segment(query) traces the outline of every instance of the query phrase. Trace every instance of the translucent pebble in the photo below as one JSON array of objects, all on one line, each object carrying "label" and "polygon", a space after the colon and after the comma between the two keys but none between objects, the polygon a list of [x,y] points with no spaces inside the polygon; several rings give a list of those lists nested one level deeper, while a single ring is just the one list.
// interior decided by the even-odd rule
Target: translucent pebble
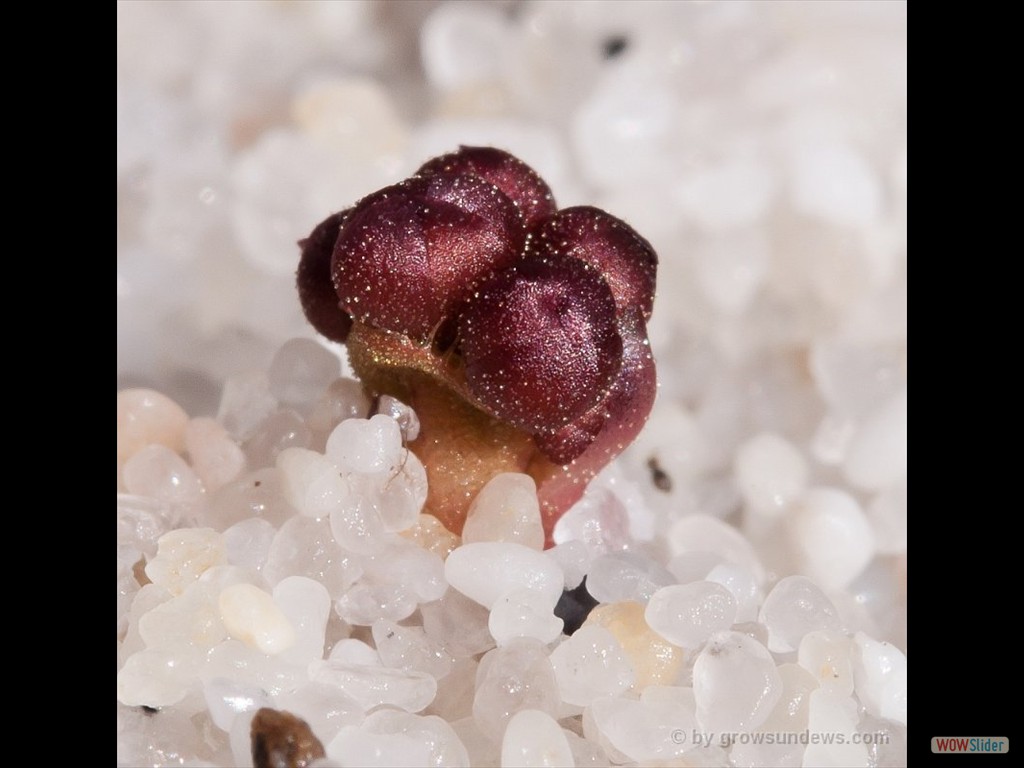
[{"label": "translucent pebble", "polygon": [[283,496],[283,474],[275,467],[269,467],[251,472],[224,486],[210,498],[202,511],[202,522],[219,530],[224,530],[236,523],[255,517],[261,518],[278,528],[297,513]]},{"label": "translucent pebble", "polygon": [[639,700],[623,698],[602,698],[593,702],[589,712],[600,735],[600,741],[631,760],[643,762],[671,760],[694,748],[693,733],[698,732],[693,695],[691,689],[660,686],[651,686],[643,690]]},{"label": "translucent pebble", "polygon": [[392,532],[399,532],[407,530],[419,522],[421,512],[426,502],[428,491],[428,482],[425,468],[419,458],[412,452],[406,449],[402,454],[403,458],[398,468],[382,476],[374,476],[373,480],[378,484],[380,500],[379,514],[385,530]]},{"label": "translucent pebble", "polygon": [[291,648],[296,643],[296,632],[291,623],[274,601],[270,594],[250,584],[237,584],[223,589],[219,598],[220,614],[224,625],[233,637],[269,655],[276,655]]},{"label": "translucent pebble", "polygon": [[267,377],[265,373],[239,374],[229,378],[224,383],[216,418],[235,440],[243,441],[249,437],[263,421],[279,408],[277,399],[271,394]]},{"label": "translucent pebble", "polygon": [[766,212],[775,194],[777,183],[771,168],[765,164],[751,160],[735,159],[718,165],[686,174],[673,191],[675,199],[685,215],[702,228],[710,232],[739,229],[756,224]]},{"label": "translucent pebble", "polygon": [[593,624],[581,628],[555,648],[550,655],[550,661],[555,674],[562,700],[573,705],[586,706],[602,696],[616,696],[630,688],[636,680],[629,658],[613,635],[605,628]]},{"label": "translucent pebble", "polygon": [[746,568],[763,584],[764,570],[754,549],[738,530],[718,519],[704,514],[692,514],[682,518],[670,528],[668,538],[672,554],[677,555],[690,552],[709,552],[719,556],[724,560]]},{"label": "translucent pebble", "polygon": [[409,671],[415,670],[426,672],[439,681],[451,672],[454,666],[455,659],[445,648],[428,637],[424,629],[416,626],[406,627],[385,619],[380,619],[372,625],[372,632],[375,645],[384,665]]},{"label": "translucent pebble", "polygon": [[719,555],[709,552],[693,551],[695,552],[685,552],[672,558],[668,564],[668,568],[675,577],[678,583],[685,584],[695,581],[704,580],[718,565],[729,564]]},{"label": "translucent pebble", "polygon": [[277,531],[268,521],[260,518],[249,518],[233,525],[223,533],[226,554],[229,563],[258,572],[262,569]]},{"label": "translucent pebble", "polygon": [[554,560],[558,564],[564,575],[564,589],[571,590],[579,586],[589,570],[591,561],[591,554],[589,548],[581,541],[572,540],[557,545],[545,551],[546,555]]},{"label": "translucent pebble", "polygon": [[617,551],[627,548],[633,540],[630,530],[629,515],[624,505],[606,488],[591,483],[584,493],[583,497],[557,520],[552,534],[554,542],[558,544],[573,540],[582,541],[591,551],[602,553]]},{"label": "translucent pebble", "polygon": [[345,472],[368,473],[386,472],[401,464],[403,451],[401,431],[396,421],[388,416],[377,414],[368,419],[347,419],[338,424],[327,439],[326,455]]},{"label": "translucent pebble", "polygon": [[256,573],[248,569],[230,564],[208,568],[199,578],[198,584],[207,586],[214,591],[215,596],[219,596],[219,592],[229,586],[237,584],[255,584],[262,581]]},{"label": "translucent pebble", "polygon": [[735,474],[737,483],[749,510],[757,515],[773,518],[779,518],[789,505],[799,498],[806,489],[809,473],[807,462],[792,444],[780,436],[769,433],[762,433],[745,441],[738,451],[735,463]]},{"label": "translucent pebble", "polygon": [[285,522],[274,537],[262,573],[268,584],[275,585],[281,580],[292,575],[306,576],[323,584],[333,598],[340,595],[354,584],[362,572],[361,566],[334,541],[328,522],[300,516],[296,516]]},{"label": "translucent pebble", "polygon": [[328,657],[329,661],[352,665],[383,666],[383,662],[377,650],[361,640],[350,638],[344,638],[334,645]]},{"label": "translucent pebble", "polygon": [[764,646],[749,636],[737,632],[725,631],[712,636],[695,661],[693,669],[693,687],[698,722],[705,731],[724,732],[749,731],[760,725],[769,715],[782,694],[782,681],[771,654]]},{"label": "translucent pebble", "polygon": [[516,543],[483,542],[472,544],[465,544],[451,553],[444,565],[445,577],[451,586],[487,608],[492,608],[496,601],[504,595],[521,587],[538,591],[553,610],[563,591],[564,578],[556,563],[537,551]]},{"label": "translucent pebble", "polygon": [[203,695],[213,723],[223,731],[230,731],[236,716],[243,712],[254,712],[260,708],[273,706],[272,700],[261,688],[250,684],[219,677],[211,679],[203,683]]},{"label": "translucent pebble", "polygon": [[877,220],[882,210],[882,191],[877,171],[849,145],[837,143],[803,146],[797,149],[794,159],[793,203],[796,210],[811,216],[815,216],[840,227],[866,227]]},{"label": "translucent pebble", "polygon": [[392,417],[399,425],[404,443],[408,443],[416,440],[419,435],[420,427],[420,422],[414,410],[403,402],[389,395],[382,395],[379,399],[377,405],[377,413]]},{"label": "translucent pebble", "polygon": [[[694,255],[697,280],[705,294],[717,310],[730,315],[738,315],[745,311],[763,284],[771,263],[771,248],[767,237],[759,231],[750,229],[707,238],[701,242]],[[729,215],[736,214],[734,209]]]},{"label": "translucent pebble", "polygon": [[154,607],[138,619],[138,632],[147,648],[165,648],[177,651],[188,649],[204,651],[219,643],[226,635],[226,629],[220,618],[217,600],[219,589],[212,588],[209,584],[194,582],[187,587],[183,593]]},{"label": "translucent pebble", "polygon": [[243,451],[218,422],[210,418],[197,418],[189,421],[184,431],[184,445],[189,457],[191,465],[208,493],[212,493],[240,476],[245,471],[246,459]]},{"label": "translucent pebble", "polygon": [[479,727],[488,737],[499,742],[512,715],[524,709],[537,709],[557,718],[561,699],[558,685],[545,646],[537,640],[519,637],[502,647],[490,651],[482,658],[477,674],[477,687],[473,705],[473,717]]},{"label": "translucent pebble", "polygon": [[789,653],[797,650],[803,637],[809,632],[817,630],[839,631],[842,626],[835,606],[816,584],[804,576],[795,575],[782,578],[767,595],[760,611],[759,621],[767,627],[769,633],[767,647],[775,653]]},{"label": "translucent pebble", "polygon": [[679,108],[675,92],[666,83],[650,78],[649,73],[638,68],[630,69],[616,68],[599,81],[573,115],[572,139],[585,179],[603,188],[614,188],[663,175],[667,145],[675,129],[674,116]]},{"label": "translucent pebble", "polygon": [[255,467],[274,466],[278,455],[287,448],[307,448],[311,445],[312,433],[299,413],[291,408],[276,411],[263,421],[245,441],[243,447],[250,466]]},{"label": "translucent pebble", "polygon": [[239,714],[234,721],[229,736],[229,741],[234,765],[244,768],[253,768],[251,730],[255,711],[247,711]]},{"label": "translucent pebble", "polygon": [[[738,768],[784,768],[788,766],[802,766],[806,744],[801,744],[799,734],[804,728],[791,730],[787,729],[782,730],[770,729],[762,726],[749,736],[745,734],[738,737],[729,752],[730,763]],[[768,741],[767,733],[783,733],[788,735]]]},{"label": "translucent pebble", "polygon": [[310,408],[326,388],[341,374],[341,364],[338,356],[317,342],[310,339],[294,338],[285,342],[274,355],[267,373],[269,390],[282,405],[304,412]]},{"label": "translucent pebble", "polygon": [[219,733],[204,713],[196,715],[196,708],[202,708],[202,697],[193,693],[180,706],[164,708],[156,718],[154,713],[138,707],[127,707],[118,702],[118,736],[117,757],[118,765],[131,766],[173,765],[188,766],[216,766],[215,753],[225,745],[224,734]]},{"label": "translucent pebble", "polygon": [[200,577],[198,583],[202,585],[207,585],[218,591],[235,584],[254,584],[261,581],[256,573],[248,569],[231,564],[226,564],[208,568]]},{"label": "translucent pebble", "polygon": [[437,715],[449,722],[472,716],[472,706],[476,688],[477,660],[471,657],[464,657],[456,660],[450,673],[438,681],[438,691],[436,697],[426,711],[427,714]]},{"label": "translucent pebble", "polygon": [[900,554],[906,552],[908,543],[907,532],[907,487],[905,483],[900,483],[877,495],[868,506],[866,512],[873,531],[878,554]]},{"label": "translucent pebble", "polygon": [[543,711],[532,709],[525,709],[518,712],[510,719],[502,739],[501,760],[501,768],[560,768],[573,765],[573,756],[565,735],[555,719]]},{"label": "translucent pebble", "polygon": [[832,411],[860,420],[899,391],[901,382],[905,379],[906,349],[902,344],[874,344],[856,343],[840,337],[823,337],[815,340],[811,346],[808,364],[817,389]]},{"label": "translucent pebble", "polygon": [[859,504],[849,493],[833,488],[812,488],[805,495],[790,522],[791,533],[800,561],[800,570],[826,589],[843,589],[865,569],[874,554],[873,532]]},{"label": "translucent pebble", "polygon": [[363,579],[335,602],[335,610],[349,624],[371,626],[377,619],[384,618],[394,621],[401,621],[413,613],[419,604],[437,600],[448,589],[444,577],[444,565],[439,556],[422,549],[402,537],[392,535],[376,554],[363,556],[358,560],[364,570]]},{"label": "translucent pebble", "polygon": [[756,622],[759,609],[763,601],[763,595],[755,579],[751,573],[742,567],[730,564],[721,564],[716,566],[707,574],[706,581],[720,584],[729,590],[736,602],[736,616],[733,623]]},{"label": "translucent pebble", "polygon": [[651,628],[675,645],[694,650],[716,633],[729,628],[735,622],[737,603],[731,592],[722,585],[708,581],[697,581],[689,584],[668,586],[658,590],[651,598],[645,611],[645,619]]},{"label": "translucent pebble", "polygon": [[307,425],[325,439],[341,421],[351,418],[368,418],[371,403],[360,382],[349,378],[338,378],[328,386],[314,405],[307,417]]},{"label": "translucent pebble", "polygon": [[806,634],[801,641],[798,652],[798,663],[815,677],[821,689],[841,697],[852,696],[854,689],[854,676],[851,658],[852,640],[845,635],[834,631],[815,630]]},{"label": "translucent pebble", "polygon": [[458,658],[471,657],[495,647],[495,642],[488,629],[489,613],[487,609],[454,589],[448,589],[442,598],[436,601],[425,603],[421,608],[424,629],[429,636]]},{"label": "translucent pebble", "polygon": [[[817,681],[804,669],[796,664],[782,664],[778,669],[782,682],[782,694],[769,716],[753,734],[739,734],[729,753],[730,759],[737,767],[758,768],[773,766],[801,766],[806,743],[800,743],[801,735],[806,731],[808,720],[809,696],[812,691],[817,689]],[[771,742],[765,734],[794,734],[781,739],[774,736]]]},{"label": "translucent pebble", "polygon": [[132,601],[140,586],[133,573],[133,563],[124,560],[119,557],[117,561],[117,635],[119,639],[123,637],[128,627],[128,614]]},{"label": "translucent pebble", "polygon": [[542,595],[535,590],[521,589],[511,592],[498,599],[493,606],[488,621],[488,629],[499,646],[506,644],[514,637],[532,637],[544,643],[548,643],[559,637],[563,628],[563,620],[555,616]]},{"label": "translucent pebble", "polygon": [[364,719],[364,712],[360,705],[335,686],[322,683],[308,682],[295,689],[280,693],[274,700],[278,708],[291,713],[307,722],[313,732],[321,742],[325,744],[335,737],[341,728],[346,725],[356,725]]},{"label": "translucent pebble", "polygon": [[638,552],[628,551],[607,554],[593,559],[587,575],[587,589],[596,600],[603,603],[630,600],[645,604],[657,590],[675,583],[675,578],[666,568],[651,558]]},{"label": "translucent pebble", "polygon": [[469,756],[458,736],[448,723],[436,716],[423,716],[387,710],[382,710],[370,714],[360,726],[344,726],[339,733],[326,747],[327,755],[342,765],[367,766],[386,766],[396,768],[420,768],[424,766],[450,766],[454,768],[470,768]]},{"label": "translucent pebble", "polygon": [[165,588],[173,595],[180,594],[205,571],[209,568],[227,563],[226,550],[222,534],[208,528],[190,528],[171,531],[163,535],[158,541],[157,556],[147,564],[144,571],[152,582]]},{"label": "translucent pebble", "polygon": [[566,729],[562,729],[571,750],[575,768],[584,768],[588,766],[595,768],[602,768],[611,764],[605,752],[597,742],[586,739]]},{"label": "translucent pebble", "polygon": [[500,742],[487,736],[479,727],[473,717],[468,716],[451,723],[452,727],[466,748],[473,766],[497,766],[500,762]]},{"label": "translucent pebble", "polygon": [[[610,709],[618,709],[618,707],[592,706],[583,709],[578,726],[575,730],[581,734],[580,739],[583,745],[590,745],[594,755],[604,759],[592,759],[591,763],[584,762],[583,764],[593,764],[607,766],[630,762],[630,758],[615,747],[605,735],[597,720],[596,713],[603,715]],[[570,745],[575,755],[579,752],[579,747],[570,741]],[[609,699],[609,701],[616,701],[620,699]],[[621,716],[617,711],[613,714]]]},{"label": "translucent pebble", "polygon": [[421,30],[420,47],[424,69],[431,84],[442,90],[453,90],[498,77],[501,73],[509,26],[505,18],[496,8],[471,6],[440,6],[427,17]]},{"label": "translucent pebble", "polygon": [[[791,262],[782,279],[797,285],[804,283],[807,291],[832,313],[847,313],[869,296],[873,280],[871,262],[865,258],[864,244],[871,241],[872,235],[863,238],[846,227],[839,228],[805,219],[801,226],[791,226],[784,241],[778,247],[786,251],[786,260]],[[868,232],[878,232],[876,228]]]},{"label": "translucent pebble", "polygon": [[187,508],[198,503],[203,494],[203,488],[197,475],[177,453],[162,445],[151,444],[136,452],[123,466],[123,476],[124,486],[129,493],[156,498],[170,505]]},{"label": "translucent pebble", "polygon": [[[354,189],[368,189],[380,186],[372,181],[383,168],[390,169],[396,161],[394,156],[403,146],[406,138],[403,123],[391,98],[391,92],[375,79],[369,77],[345,76],[320,79],[305,87],[292,104],[292,116],[308,136],[345,154],[353,170],[350,182]],[[334,40],[338,29],[352,30],[359,29],[343,18],[324,28],[324,33]],[[362,14],[373,13],[363,8]],[[316,8],[322,14],[326,9]]]},{"label": "translucent pebble", "polygon": [[907,391],[905,387],[883,403],[867,417],[857,430],[850,443],[844,465],[844,475],[854,486],[868,490],[880,490],[906,477],[908,465],[907,450]]},{"label": "translucent pebble", "polygon": [[145,647],[139,628],[140,620],[157,606],[172,599],[172,595],[163,587],[152,583],[142,584],[132,599],[128,615],[128,630],[119,647],[119,663]]},{"label": "translucent pebble", "polygon": [[854,634],[853,667],[857,696],[870,714],[907,725],[907,658],[899,649],[889,643],[875,641],[862,632]]},{"label": "translucent pebble", "polygon": [[[592,482],[602,489],[612,503],[619,507],[624,513],[626,528],[626,536],[619,546],[609,548],[608,552],[630,549],[635,542],[646,542],[654,538],[657,519],[654,507],[650,502],[650,493],[645,494],[646,489],[645,484],[650,478],[650,467],[647,466],[640,482],[630,476],[618,462],[613,462],[603,469]],[[660,490],[658,495],[664,495]]]},{"label": "translucent pebble", "polygon": [[808,743],[803,756],[803,766],[840,766],[852,768],[866,768],[870,765],[866,746],[856,739],[858,715],[856,704],[851,698],[837,696],[825,690],[819,689],[809,693],[808,728],[809,733],[834,734],[826,744],[823,739],[817,743]]},{"label": "translucent pebble", "polygon": [[331,532],[336,542],[346,551],[364,555],[371,555],[380,551],[387,544],[387,534],[381,514],[382,498],[382,488],[375,478],[362,475],[354,475],[347,481],[341,477],[337,478],[346,483],[347,496],[331,509],[329,519]]},{"label": "translucent pebble", "polygon": [[130,706],[167,707],[177,703],[186,697],[195,683],[201,657],[197,652],[179,649],[158,648],[143,650],[130,656],[117,674],[117,701]]},{"label": "translucent pebble", "polygon": [[294,689],[307,681],[306,669],[285,663],[279,656],[271,656],[259,649],[234,638],[229,638],[220,643],[207,653],[206,662],[202,670],[202,680],[209,680],[220,677],[257,686],[273,697],[279,696],[282,691]]},{"label": "translucent pebble", "polygon": [[880,719],[866,713],[860,719],[857,730],[861,734],[869,755],[869,765],[879,768],[899,768],[907,762],[907,731],[906,727],[892,721]]},{"label": "translucent pebble", "polygon": [[359,583],[352,587],[336,600],[334,605],[336,613],[346,622],[355,626],[369,626],[379,619],[384,618],[394,621],[400,621],[407,618],[416,611],[417,601],[411,591],[401,584],[390,583],[370,585]]},{"label": "translucent pebble", "polygon": [[277,457],[276,464],[281,473],[283,494],[288,503],[301,514],[317,519],[326,517],[346,503],[351,494],[348,482],[335,463],[323,455],[305,448],[285,448]]},{"label": "translucent pebble", "polygon": [[626,449],[623,455],[631,459],[639,471],[651,475],[650,463],[652,458],[673,485],[669,492],[659,491],[671,499],[685,480],[699,476],[709,469],[709,447],[705,436],[690,410],[675,400],[659,397],[656,401],[650,417],[634,443]]},{"label": "translucent pebble", "polygon": [[667,641],[650,627],[644,618],[645,606],[635,602],[630,601],[598,605],[591,612],[582,626],[602,626],[613,635],[626,654],[634,672],[636,689],[642,690],[649,685],[670,685],[674,683],[682,667],[685,656],[683,649]]},{"label": "translucent pebble", "polygon": [[336,686],[367,711],[382,704],[411,712],[421,711],[434,699],[437,687],[435,679],[425,672],[403,670],[390,667],[349,664],[333,661],[313,662],[309,669],[310,680]]},{"label": "translucent pebble", "polygon": [[480,491],[470,506],[462,535],[463,543],[490,542],[513,542],[538,550],[544,550],[544,535],[536,489],[536,484],[531,476],[520,473],[502,473],[493,477]]},{"label": "translucent pebble", "polygon": [[849,445],[856,430],[856,423],[852,418],[829,412],[822,419],[812,439],[811,448],[811,453],[818,462],[826,466],[838,466],[842,464],[849,449]]},{"label": "translucent pebble", "polygon": [[[142,215],[141,226],[144,240],[158,245],[160,255],[174,271],[166,270],[180,281],[187,273],[182,268],[194,265],[223,231],[223,212],[218,195],[222,187],[221,167],[224,162],[222,142],[209,141],[200,146],[190,141],[188,149],[179,145],[169,152],[165,149],[159,152],[145,177],[148,203]],[[157,283],[170,297],[176,293],[166,272]],[[196,401],[188,399],[190,405]]]},{"label": "translucent pebble", "polygon": [[179,405],[165,395],[150,389],[126,389],[117,393],[117,458],[119,466],[145,446],[159,443],[173,451],[180,451],[184,446],[184,433],[188,420],[188,415]]},{"label": "translucent pebble", "polygon": [[417,602],[424,603],[439,599],[449,589],[444,576],[444,564],[438,556],[422,549],[403,537],[392,535],[387,541],[385,546],[380,552],[370,556],[364,556],[359,559],[364,571],[364,583],[397,584],[405,587]]},{"label": "translucent pebble", "polygon": [[460,543],[460,537],[450,532],[435,516],[422,512],[413,526],[402,531],[402,535],[415,543],[420,547],[439,556],[443,561]]},{"label": "translucent pebble", "polygon": [[156,555],[158,539],[171,527],[169,519],[170,513],[168,506],[152,498],[125,494],[117,494],[117,541],[119,546],[131,549],[150,558]]},{"label": "translucent pebble", "polygon": [[280,655],[282,660],[288,663],[305,666],[310,662],[323,659],[326,628],[331,609],[331,600],[326,588],[319,582],[303,576],[291,576],[281,580],[274,586],[272,594],[275,603],[294,630],[296,638],[294,644]]},{"label": "translucent pebble", "polygon": [[[230,189],[230,219],[234,240],[246,261],[263,274],[280,278],[294,276],[296,261],[296,242],[307,234],[332,206],[342,206],[344,201],[354,199],[345,173],[344,156],[289,127],[274,127],[261,131],[237,153],[231,166]],[[259,311],[265,315],[276,307],[259,306]],[[379,185],[371,184],[360,189],[372,189]]]}]

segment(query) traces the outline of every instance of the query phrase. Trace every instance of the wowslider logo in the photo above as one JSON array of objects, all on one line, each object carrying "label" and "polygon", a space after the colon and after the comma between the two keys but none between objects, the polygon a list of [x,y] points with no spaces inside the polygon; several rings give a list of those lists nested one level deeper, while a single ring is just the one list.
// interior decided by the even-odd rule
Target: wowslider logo
[{"label": "wowslider logo", "polygon": [[936,753],[1007,753],[1009,750],[1008,737],[932,737],[931,742],[931,752]]}]

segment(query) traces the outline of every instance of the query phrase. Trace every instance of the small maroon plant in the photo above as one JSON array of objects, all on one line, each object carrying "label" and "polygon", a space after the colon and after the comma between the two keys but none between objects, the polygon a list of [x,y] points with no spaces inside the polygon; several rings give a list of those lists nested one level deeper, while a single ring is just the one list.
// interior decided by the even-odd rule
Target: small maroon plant
[{"label": "small maroon plant", "polygon": [[581,496],[588,482],[633,440],[647,419],[656,392],[656,376],[646,332],[655,294],[657,256],[648,242],[622,221],[597,208],[582,206],[557,210],[549,186],[526,164],[504,151],[485,147],[465,147],[427,162],[411,178],[363,198],[351,208],[328,217],[303,241],[296,281],[305,316],[322,335],[348,346],[351,363],[370,395],[390,394],[413,406],[421,421],[420,435],[410,447],[425,465],[430,486],[426,509],[452,531],[460,534],[471,500],[489,479],[499,472],[525,472],[536,480],[548,546],[555,522]]}]

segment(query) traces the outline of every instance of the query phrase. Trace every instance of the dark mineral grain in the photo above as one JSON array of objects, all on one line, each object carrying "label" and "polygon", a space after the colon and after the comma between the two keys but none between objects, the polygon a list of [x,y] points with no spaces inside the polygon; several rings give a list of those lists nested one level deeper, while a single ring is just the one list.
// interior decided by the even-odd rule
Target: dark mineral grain
[{"label": "dark mineral grain", "polygon": [[305,721],[287,712],[262,707],[256,713],[252,721],[251,732],[251,747],[254,768],[305,768],[317,759],[325,757],[324,748]]}]

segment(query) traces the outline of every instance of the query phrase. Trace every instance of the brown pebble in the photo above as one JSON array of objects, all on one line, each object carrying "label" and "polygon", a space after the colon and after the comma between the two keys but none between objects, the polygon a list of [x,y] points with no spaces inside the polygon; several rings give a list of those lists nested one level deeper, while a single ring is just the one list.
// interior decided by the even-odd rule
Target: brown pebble
[{"label": "brown pebble", "polygon": [[287,712],[262,707],[253,717],[251,728],[252,755],[254,768],[305,768],[316,759],[325,757],[324,748],[305,721]]},{"label": "brown pebble", "polygon": [[670,492],[672,488],[672,482],[669,476],[660,466],[655,458],[651,457],[647,463],[652,475],[652,481],[656,488],[664,492]]},{"label": "brown pebble", "polygon": [[145,557],[141,557],[133,566],[133,574],[140,586],[140,587],[150,583],[151,581],[145,571],[146,562]]}]

